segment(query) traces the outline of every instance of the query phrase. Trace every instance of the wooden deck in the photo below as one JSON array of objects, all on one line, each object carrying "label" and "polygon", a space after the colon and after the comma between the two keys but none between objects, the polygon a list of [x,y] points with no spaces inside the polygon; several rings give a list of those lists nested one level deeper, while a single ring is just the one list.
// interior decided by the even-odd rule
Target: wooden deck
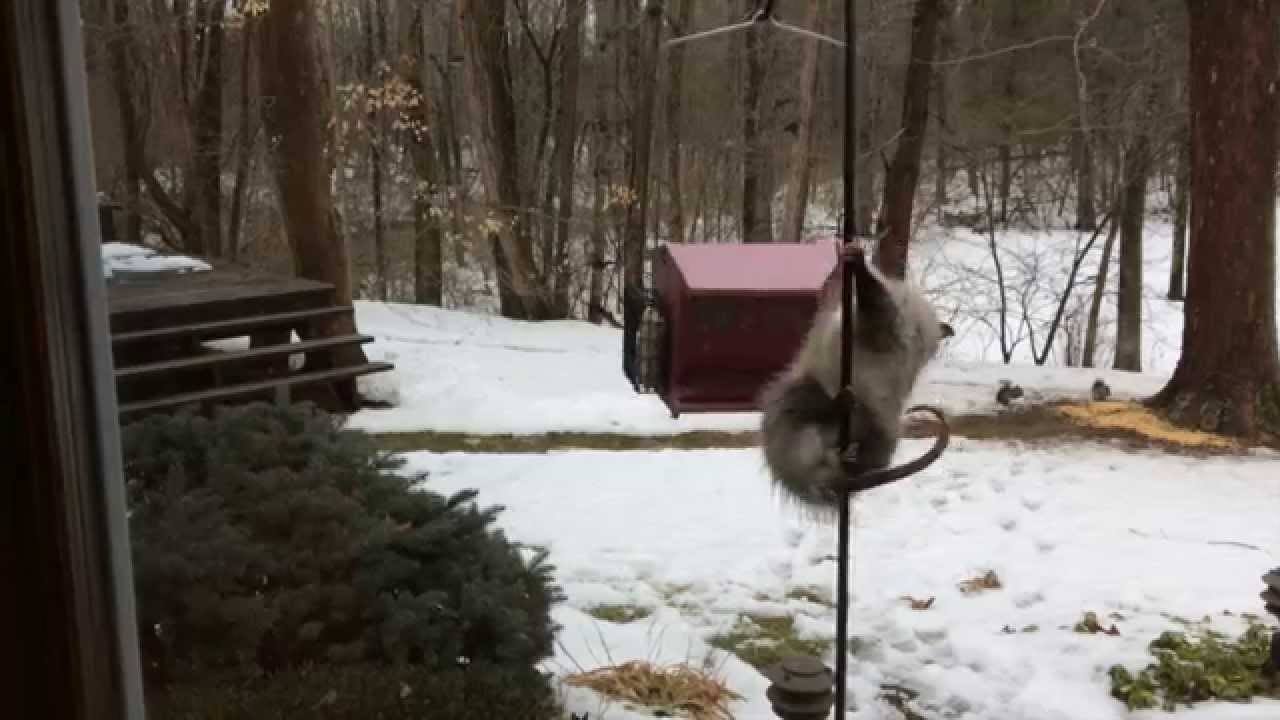
[{"label": "wooden deck", "polygon": [[[207,409],[214,404],[259,399],[309,399],[336,411],[353,411],[359,405],[354,383],[358,376],[393,369],[389,363],[366,363],[355,350],[372,337],[333,329],[334,318],[352,313],[351,306],[335,305],[332,285],[243,269],[220,268],[204,272],[118,275],[108,285],[109,315],[121,416],[131,416],[195,405]],[[215,348],[207,343],[231,340]],[[302,357],[301,368],[289,360]]]}]

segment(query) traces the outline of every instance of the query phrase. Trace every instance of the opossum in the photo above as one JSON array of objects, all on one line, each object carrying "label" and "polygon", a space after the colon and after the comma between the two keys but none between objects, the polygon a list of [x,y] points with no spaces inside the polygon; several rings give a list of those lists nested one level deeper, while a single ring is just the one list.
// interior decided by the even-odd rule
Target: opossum
[{"label": "opossum", "polygon": [[888,467],[899,442],[901,416],[920,373],[936,353],[943,339],[954,334],[950,326],[939,321],[934,308],[918,289],[871,269],[860,252],[850,256],[855,282],[853,326],[852,381],[846,392],[840,392],[841,328],[842,312],[838,301],[822,304],[801,346],[789,366],[765,387],[760,395],[762,451],[774,485],[786,497],[812,509],[831,508],[847,478],[837,441],[841,412],[850,413],[850,438],[856,445],[854,466],[860,471]]}]

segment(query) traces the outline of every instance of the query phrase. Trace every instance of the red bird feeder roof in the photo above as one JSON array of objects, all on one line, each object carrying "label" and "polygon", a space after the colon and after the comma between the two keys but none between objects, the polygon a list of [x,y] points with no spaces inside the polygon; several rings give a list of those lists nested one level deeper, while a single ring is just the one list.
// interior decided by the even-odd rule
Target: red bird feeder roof
[{"label": "red bird feeder roof", "polygon": [[809,244],[667,244],[666,249],[687,291],[698,294],[717,293],[757,295],[811,293],[821,288],[831,275],[838,259],[838,246],[827,241]]}]

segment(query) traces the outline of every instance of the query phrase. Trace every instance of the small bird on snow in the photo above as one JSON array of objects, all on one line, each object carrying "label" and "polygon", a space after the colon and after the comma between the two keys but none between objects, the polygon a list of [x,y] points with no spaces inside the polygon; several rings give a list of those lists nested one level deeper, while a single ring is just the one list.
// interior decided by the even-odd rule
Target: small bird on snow
[{"label": "small bird on snow", "polygon": [[1007,407],[1016,399],[1020,399],[1024,397],[1024,391],[1020,386],[1012,384],[1008,379],[1002,379],[999,383],[999,388],[996,395],[996,399],[999,404]]}]

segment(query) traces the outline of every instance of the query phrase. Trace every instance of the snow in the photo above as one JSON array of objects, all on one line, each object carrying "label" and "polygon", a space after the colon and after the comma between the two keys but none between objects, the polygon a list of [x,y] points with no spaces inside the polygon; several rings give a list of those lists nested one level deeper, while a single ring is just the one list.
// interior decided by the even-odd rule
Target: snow
[{"label": "snow", "polygon": [[[1268,451],[1237,457],[1196,458],[1129,450],[1108,443],[1025,444],[958,439],[934,466],[914,478],[869,493],[855,502],[852,630],[858,651],[850,664],[851,719],[894,720],[902,716],[876,698],[883,683],[899,683],[921,694],[914,706],[924,717],[975,720],[1155,720],[1162,712],[1127,713],[1109,694],[1108,667],[1119,663],[1135,671],[1150,662],[1146,644],[1164,630],[1184,629],[1174,618],[1212,617],[1213,628],[1238,633],[1241,613],[1262,614],[1260,575],[1280,563],[1280,458]],[[634,660],[710,664],[744,699],[732,709],[740,720],[772,720],[764,677],[741,660],[707,645],[711,636],[732,626],[740,614],[791,614],[803,633],[830,639],[836,619],[830,606],[787,597],[799,588],[834,598],[835,530],[784,505],[771,490],[758,448],[628,452],[563,451],[540,454],[411,453],[409,471],[428,471],[427,487],[446,492],[477,487],[481,504],[505,506],[497,523],[516,541],[547,546],[568,600],[553,613],[562,627],[549,669],[559,675]],[[359,328],[377,338],[367,349],[371,359],[395,362],[396,371],[360,379],[363,392],[393,404],[356,413],[349,424],[375,432],[434,431],[482,434],[569,432],[664,435],[697,430],[755,431],[756,413],[687,415],[673,420],[657,396],[635,394],[621,372],[621,332],[574,321],[529,324],[479,312],[361,301],[355,306]],[[1007,283],[1012,364],[1001,363],[998,290],[986,236],[926,226],[912,247],[912,271],[958,332],[923,376],[912,400],[941,406],[952,414],[992,412],[1001,378],[1022,385],[1031,401],[1086,397],[1094,378],[1104,377],[1118,398],[1146,397],[1162,387],[1178,358],[1183,307],[1166,299],[1170,229],[1167,222],[1149,220],[1144,271],[1143,373],[1064,367],[1068,339],[1077,353],[1102,241],[1090,252],[1068,304],[1062,338],[1043,366],[1032,363],[1030,329],[1041,344],[1082,235],[1066,230],[1002,232],[997,242]],[[1260,701],[1250,705],[1207,703],[1176,714],[1192,720],[1245,720],[1280,717],[1280,703]],[[582,689],[561,687],[568,709],[601,720],[649,718]],[[625,625],[599,621],[586,612],[600,603],[630,603],[654,609],[653,616]],[[1111,365],[1115,274],[1113,265],[1099,331],[1099,367]],[[1089,610],[1118,627],[1120,636],[1076,634],[1070,628]],[[961,593],[958,584],[991,570],[1004,587],[974,595]],[[904,597],[937,598],[928,610],[911,610]],[[923,440],[904,441],[903,457],[920,453]]]},{"label": "snow", "polygon": [[148,247],[123,243],[103,243],[101,251],[104,277],[111,278],[120,273],[189,272],[211,271],[211,265],[198,259],[179,255],[166,255]]},{"label": "snow", "polygon": [[[896,682],[918,691],[925,716],[1000,720],[1115,719],[1131,717],[1108,693],[1107,667],[1118,662],[1136,670],[1149,661],[1145,645],[1161,631],[1181,628],[1164,614],[1195,620],[1211,614],[1215,628],[1236,632],[1240,612],[1262,613],[1260,576],[1280,557],[1280,475],[1273,457],[1199,459],[1123,452],[1100,444],[1047,449],[961,439],[936,465],[914,478],[855,500],[851,630],[861,648],[850,664],[850,690],[859,720],[901,717],[875,699],[881,683]],[[795,588],[815,587],[822,597],[834,597],[834,530],[781,503],[771,491],[757,450],[611,452],[569,451],[542,455],[410,454],[410,469],[430,472],[425,486],[444,492],[477,487],[480,503],[506,506],[498,522],[515,541],[547,546],[568,600],[554,615],[564,627],[550,668],[560,674],[632,660],[711,662],[744,699],[732,709],[741,720],[774,718],[763,695],[769,682],[743,662],[707,647],[709,636],[732,625],[739,613],[794,614],[804,632],[830,638],[835,616],[829,607],[786,597]],[[1280,702],[1250,706],[1209,704],[1181,716],[1210,720],[1276,717]],[[594,619],[584,612],[598,603],[630,603],[658,610],[650,618],[620,625]],[[1121,614],[1118,637],[1076,634],[1069,629],[1087,611]],[[601,715],[601,699],[586,690],[570,690],[568,709],[601,718],[645,717],[613,708]],[[958,583],[994,569],[1005,587],[972,597],[959,592]],[[937,597],[929,611],[910,610],[902,596]],[[1039,632],[1005,634],[1001,628],[1031,626]],[[907,453],[920,452],[924,441],[908,441]]]},{"label": "snow", "polygon": [[[535,323],[509,320],[497,316],[410,305],[358,302],[356,306],[359,329],[377,338],[367,349],[370,359],[394,362],[396,370],[361,380],[362,390],[373,397],[399,403],[393,407],[362,410],[352,417],[352,426],[378,432],[440,431],[485,434],[534,434],[546,432],[603,432],[623,434],[666,435],[697,430],[752,431],[758,427],[757,413],[690,414],[673,420],[658,396],[635,394],[621,370],[621,331],[574,321]],[[942,359],[927,369],[913,399],[936,404],[955,414],[994,411],[996,386],[1001,378],[1020,384],[1032,398],[1085,398],[1095,377],[1104,377],[1119,398],[1150,395],[1159,389],[1165,379],[1160,375],[1033,365],[1002,365],[957,359],[949,348]]]}]

